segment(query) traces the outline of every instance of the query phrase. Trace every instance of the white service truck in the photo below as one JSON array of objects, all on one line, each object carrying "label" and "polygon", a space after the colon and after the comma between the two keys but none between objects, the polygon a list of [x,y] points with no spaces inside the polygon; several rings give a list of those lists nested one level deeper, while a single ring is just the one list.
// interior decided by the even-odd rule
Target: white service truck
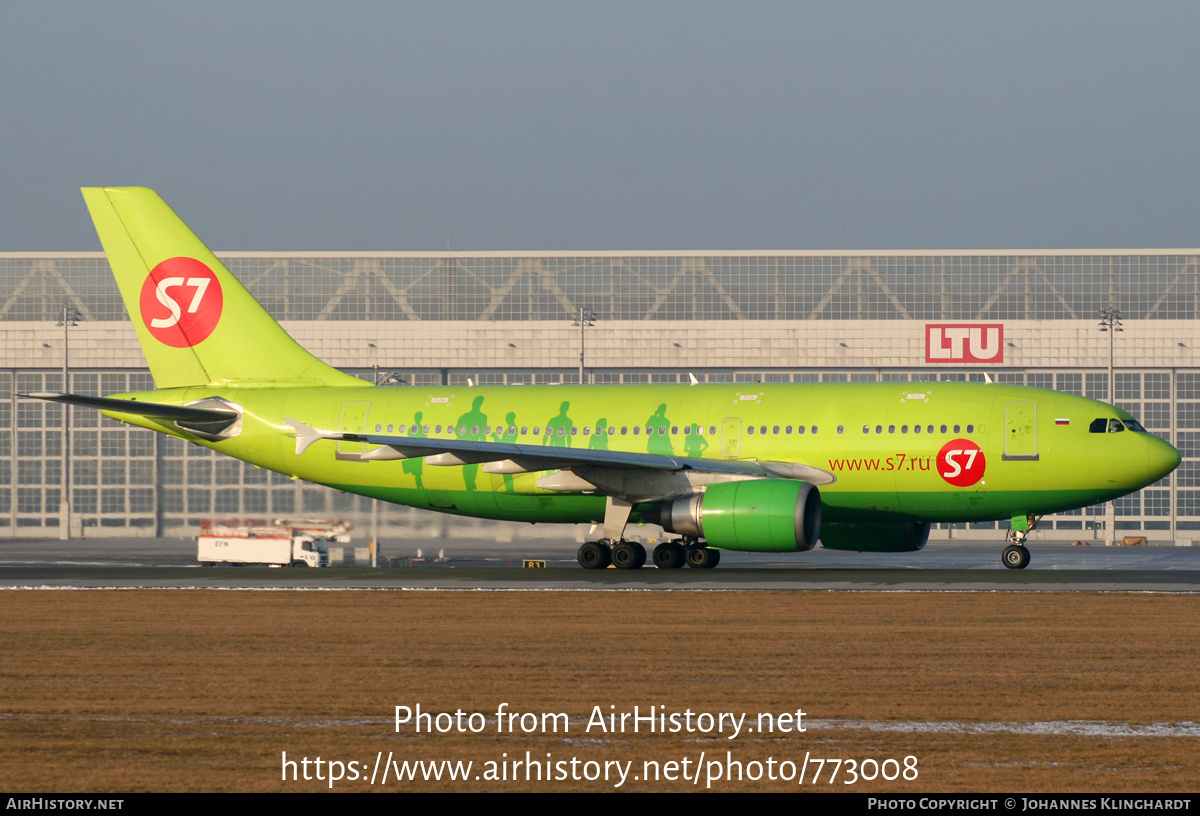
[{"label": "white service truck", "polygon": [[203,565],[265,565],[273,567],[291,566],[296,567],[328,567],[328,553],[321,540],[306,533],[286,527],[258,524],[202,522],[201,534],[198,538],[198,561]]}]

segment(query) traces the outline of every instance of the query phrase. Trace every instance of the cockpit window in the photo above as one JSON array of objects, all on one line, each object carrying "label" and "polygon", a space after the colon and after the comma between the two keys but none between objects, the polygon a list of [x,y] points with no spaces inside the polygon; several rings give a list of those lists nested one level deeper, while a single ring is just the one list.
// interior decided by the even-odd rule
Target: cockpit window
[{"label": "cockpit window", "polygon": [[1145,431],[1135,420],[1127,420],[1123,425],[1121,420],[1114,418],[1106,418],[1102,417],[1094,420],[1090,423],[1089,430],[1090,433],[1117,433],[1125,431],[1127,424],[1131,430]]},{"label": "cockpit window", "polygon": [[1110,419],[1108,425],[1108,433],[1124,432],[1125,428],[1121,421],[1117,419]]},{"label": "cockpit window", "polygon": [[1136,419],[1128,419],[1124,421],[1125,426],[1131,431],[1143,433],[1149,433]]},{"label": "cockpit window", "polygon": [[1105,433],[1107,430],[1107,426],[1108,422],[1106,418],[1097,418],[1090,423],[1089,430],[1090,433]]}]

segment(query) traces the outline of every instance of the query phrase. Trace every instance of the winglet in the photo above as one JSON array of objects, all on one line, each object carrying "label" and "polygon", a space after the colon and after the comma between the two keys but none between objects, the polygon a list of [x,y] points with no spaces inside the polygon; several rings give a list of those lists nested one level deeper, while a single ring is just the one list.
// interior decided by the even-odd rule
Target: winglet
[{"label": "winglet", "polygon": [[299,421],[289,417],[285,417],[285,421],[291,426],[296,433],[296,455],[301,455],[314,443],[322,439],[342,436],[336,432],[323,431],[317,430]]}]

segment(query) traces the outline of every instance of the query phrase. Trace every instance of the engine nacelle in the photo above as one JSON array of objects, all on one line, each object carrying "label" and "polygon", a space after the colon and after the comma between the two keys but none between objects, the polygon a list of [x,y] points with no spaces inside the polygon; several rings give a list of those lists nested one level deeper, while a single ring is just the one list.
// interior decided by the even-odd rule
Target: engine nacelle
[{"label": "engine nacelle", "polygon": [[911,552],[923,549],[928,539],[931,525],[925,522],[891,523],[852,523],[829,523],[821,529],[820,541],[824,548],[833,550],[882,553],[895,552]]},{"label": "engine nacelle", "polygon": [[816,545],[821,531],[821,504],[819,490],[809,483],[785,479],[755,479],[712,484],[702,493],[663,504],[658,521],[667,531],[704,539],[708,546],[719,549],[758,552],[785,552],[810,550]]}]

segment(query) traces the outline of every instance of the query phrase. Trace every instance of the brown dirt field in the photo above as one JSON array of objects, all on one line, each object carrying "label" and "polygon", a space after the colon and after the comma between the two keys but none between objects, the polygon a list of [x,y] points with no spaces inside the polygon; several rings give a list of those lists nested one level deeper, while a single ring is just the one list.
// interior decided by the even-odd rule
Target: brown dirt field
[{"label": "brown dirt field", "polygon": [[[265,592],[132,590],[0,592],[0,786],[10,790],[95,792],[315,790],[327,782],[282,782],[282,755],[359,762],[368,776],[379,751],[399,759],[469,759],[475,762],[518,758],[634,761],[633,775],[645,760],[724,759],[728,750],[738,762],[813,758],[918,759],[918,779],[829,785],[827,768],[815,790],[922,792],[1155,792],[1200,790],[1200,739],[1193,736],[1082,736],[1077,734],[935,733],[902,727],[907,723],[1015,723],[1074,720],[1133,725],[1200,722],[1200,597],[1121,594],[667,593]],[[816,724],[800,734],[744,734],[734,740],[698,734],[608,734],[584,730],[593,706],[630,713],[634,705],[677,711],[768,713],[803,711]],[[395,733],[393,707],[419,704],[423,710],[487,714],[486,732],[476,735]],[[612,782],[527,781],[390,783],[374,790],[612,790]],[[496,734],[494,713],[501,702],[512,712],[568,713],[570,733]],[[715,790],[792,790],[797,782],[741,780],[714,782]],[[623,789],[696,790],[690,782],[631,781]],[[370,790],[362,780],[339,782],[338,790]]]}]

